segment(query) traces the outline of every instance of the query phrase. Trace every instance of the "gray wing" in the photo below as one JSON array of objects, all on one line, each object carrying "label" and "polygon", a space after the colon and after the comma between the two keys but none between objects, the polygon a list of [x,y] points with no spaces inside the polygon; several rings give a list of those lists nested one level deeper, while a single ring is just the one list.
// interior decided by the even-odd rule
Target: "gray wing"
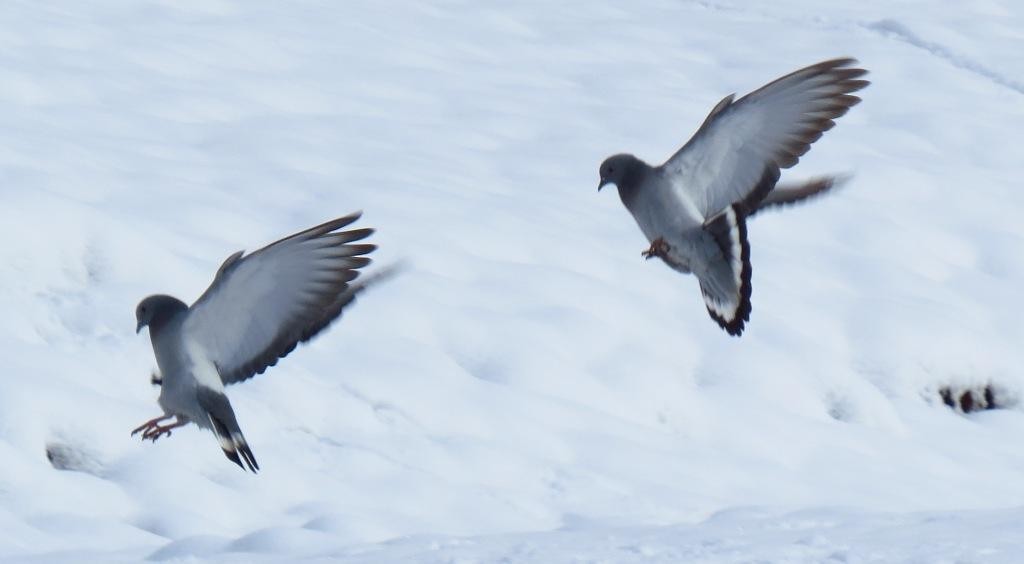
[{"label": "gray wing", "polygon": [[694,137],[662,166],[679,195],[692,201],[708,219],[734,203],[740,203],[742,212],[751,213],[777,182],[781,170],[795,165],[823,133],[834,126],[833,120],[843,115],[861,99],[850,94],[867,86],[870,82],[858,79],[868,71],[854,67],[856,60],[847,58],[827,61],[799,70],[776,80],[734,102],[732,94],[722,100],[712,111]]},{"label": "gray wing", "polygon": [[790,183],[777,185],[771,192],[760,201],[756,209],[749,213],[748,217],[769,208],[781,207],[801,203],[806,200],[820,196],[846,183],[848,176],[823,176],[810,179],[798,184]]},{"label": "gray wing", "polygon": [[225,385],[240,381],[263,371],[293,350],[297,344],[313,337],[331,323],[355,295],[350,284],[358,275],[358,270],[371,262],[365,255],[377,248],[371,244],[351,244],[370,236],[372,228],[337,232],[360,217],[361,213],[354,213],[285,238],[247,256],[240,251],[228,258],[220,268],[213,283],[191,307],[183,325],[184,337],[203,348],[206,355],[216,366]]}]

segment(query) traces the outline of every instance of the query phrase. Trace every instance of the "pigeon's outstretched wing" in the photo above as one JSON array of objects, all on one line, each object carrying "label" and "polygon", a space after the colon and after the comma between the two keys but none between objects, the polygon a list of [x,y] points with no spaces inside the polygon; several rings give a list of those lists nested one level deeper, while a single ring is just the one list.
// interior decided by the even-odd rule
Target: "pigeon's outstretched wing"
[{"label": "pigeon's outstretched wing", "polygon": [[815,198],[845,184],[850,176],[822,176],[809,179],[798,184],[791,183],[779,184],[761,200],[756,209],[749,213],[748,217],[764,210],[802,203],[806,200]]},{"label": "pigeon's outstretched wing", "polygon": [[369,236],[374,231],[368,228],[337,232],[359,218],[361,214],[355,213],[290,236],[246,256],[241,251],[229,257],[220,268],[212,284],[190,309],[183,326],[184,337],[202,348],[206,355],[216,366],[225,385],[241,381],[263,371],[293,350],[298,343],[308,340],[330,324],[363,286],[350,284],[358,275],[358,270],[371,262],[365,255],[377,248],[371,244],[352,244]]},{"label": "pigeon's outstretched wing", "polygon": [[733,204],[739,204],[741,214],[746,215],[756,210],[760,202],[772,189],[779,178],[780,170],[795,165],[823,133],[834,126],[833,120],[843,115],[861,99],[850,94],[867,86],[870,82],[860,79],[867,71],[854,67],[856,60],[846,58],[827,61],[796,71],[772,82],[734,102],[731,94],[716,105],[694,137],[661,167],[673,185],[709,219]]}]

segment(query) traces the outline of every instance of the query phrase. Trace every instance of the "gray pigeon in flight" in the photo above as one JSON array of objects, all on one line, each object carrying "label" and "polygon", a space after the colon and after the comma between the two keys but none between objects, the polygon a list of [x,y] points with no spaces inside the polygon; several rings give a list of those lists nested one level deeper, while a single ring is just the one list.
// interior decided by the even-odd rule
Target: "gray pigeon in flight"
[{"label": "gray pigeon in flight", "polygon": [[710,316],[730,335],[740,336],[751,311],[751,266],[745,219],[765,208],[798,202],[825,192],[838,183],[834,178],[819,178],[794,186],[776,185],[782,169],[792,167],[836,120],[861,100],[852,94],[870,84],[862,78],[868,71],[856,67],[857,60],[847,58],[824,61],[784,76],[737,100],[731,94],[717,104],[691,139],[663,164],[653,167],[630,154],[611,155],[601,165],[599,190],[607,184],[616,184],[620,198],[652,245],[643,254],[647,259],[657,257],[676,271],[696,275]]},{"label": "gray pigeon in flight", "polygon": [[[227,458],[254,473],[260,469],[243,435],[224,387],[262,373],[293,350],[297,345],[314,337],[334,321],[362,290],[391,272],[387,270],[356,281],[360,269],[372,262],[365,256],[377,248],[371,244],[354,244],[374,232],[369,228],[337,231],[357,220],[362,213],[355,213],[289,236],[244,257],[242,250],[225,259],[209,288],[191,307],[169,295],[152,295],[142,300],[136,308],[137,332],[148,326],[160,376],[153,379],[161,388],[158,401],[165,414],[141,425],[132,432],[153,441],[190,422],[214,432]],[[174,423],[160,424],[174,417]]]}]

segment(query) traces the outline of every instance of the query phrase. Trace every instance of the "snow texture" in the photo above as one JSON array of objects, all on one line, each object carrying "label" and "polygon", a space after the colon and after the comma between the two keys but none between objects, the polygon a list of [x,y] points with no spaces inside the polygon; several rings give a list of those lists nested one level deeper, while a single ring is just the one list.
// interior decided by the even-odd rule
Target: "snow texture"
[{"label": "snow texture", "polygon": [[[0,393],[0,559],[36,562],[126,561],[557,562],[1014,562],[1024,550],[1024,413],[1021,409],[1024,255],[1021,133],[1024,129],[1024,4],[1007,0],[952,3],[782,0],[769,4],[653,0],[488,3],[432,0],[386,2],[89,1],[0,3],[0,237],[0,347],[6,366]],[[598,163],[623,150],[655,163],[676,151],[724,94],[744,93],[801,66],[849,54],[872,72],[864,98],[783,180],[849,171],[855,175],[839,192],[800,207],[758,215],[749,225],[753,272],[753,314],[742,339],[729,338],[707,319],[696,281],[640,257],[646,241],[612,192],[596,193]],[[327,333],[229,394],[263,472],[249,476],[224,459],[212,435],[187,427],[152,445],[128,437],[131,428],[158,414],[149,339],[134,333],[133,308],[147,294],[165,292],[191,302],[204,290],[224,257],[360,208],[380,247],[376,266],[405,260],[406,272],[366,295]],[[1003,409],[966,413],[945,406],[939,390],[997,389]]]}]

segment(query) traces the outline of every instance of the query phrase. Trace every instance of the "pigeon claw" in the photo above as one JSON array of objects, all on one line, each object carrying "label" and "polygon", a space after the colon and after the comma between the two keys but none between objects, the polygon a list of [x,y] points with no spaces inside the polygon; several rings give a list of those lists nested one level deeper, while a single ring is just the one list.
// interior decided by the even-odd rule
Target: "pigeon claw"
[{"label": "pigeon claw", "polygon": [[141,437],[143,441],[150,440],[154,442],[163,435],[170,437],[173,429],[184,425],[188,422],[179,418],[173,423],[165,425],[160,425],[160,422],[177,416],[171,415],[165,415],[160,417],[149,420],[132,431],[131,436],[142,433]]},{"label": "pigeon claw", "polygon": [[644,258],[648,260],[655,258],[665,258],[670,250],[670,247],[661,236],[652,241],[649,248],[641,253]]},{"label": "pigeon claw", "polygon": [[154,442],[163,435],[169,437],[173,434],[171,430],[176,426],[172,425],[162,426],[158,425],[148,429],[143,433],[142,438],[144,440],[148,439]]}]

